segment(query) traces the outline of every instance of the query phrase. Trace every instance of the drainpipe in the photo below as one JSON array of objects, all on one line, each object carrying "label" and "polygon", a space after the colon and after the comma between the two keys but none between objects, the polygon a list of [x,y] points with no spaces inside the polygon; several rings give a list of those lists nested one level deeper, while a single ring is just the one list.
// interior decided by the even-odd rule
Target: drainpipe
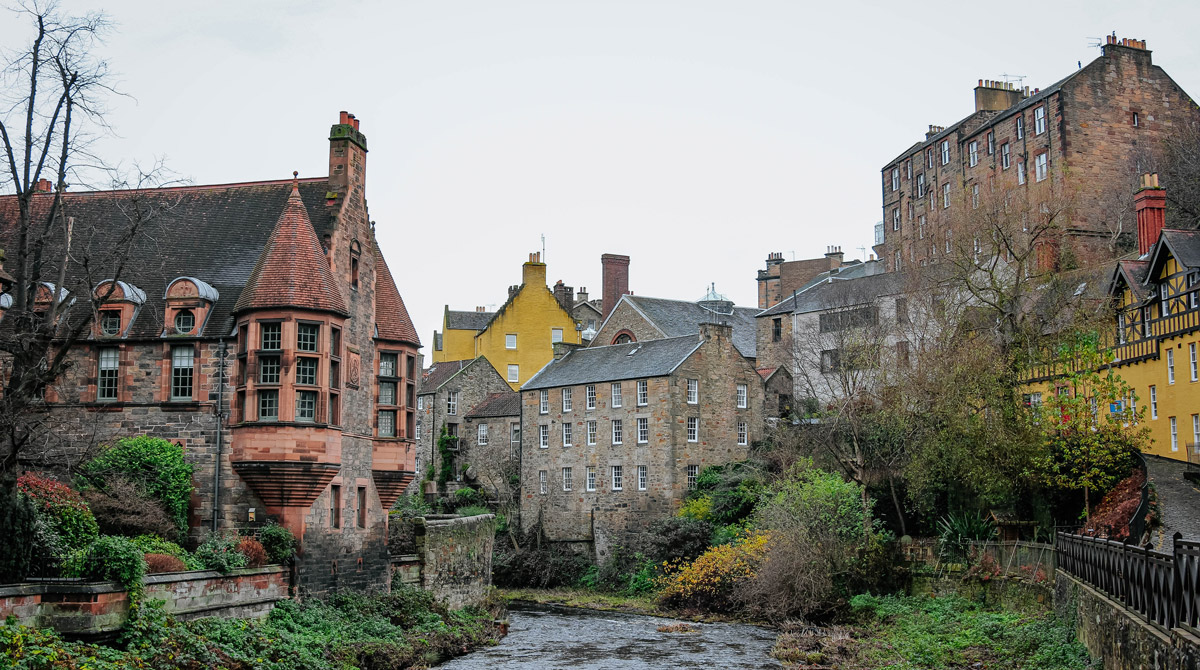
[{"label": "drainpipe", "polygon": [[223,441],[223,424],[224,414],[223,407],[225,372],[225,364],[227,348],[224,338],[220,338],[218,352],[218,396],[215,409],[216,421],[216,452],[214,466],[212,524],[212,531],[215,535],[218,530],[220,475]]}]

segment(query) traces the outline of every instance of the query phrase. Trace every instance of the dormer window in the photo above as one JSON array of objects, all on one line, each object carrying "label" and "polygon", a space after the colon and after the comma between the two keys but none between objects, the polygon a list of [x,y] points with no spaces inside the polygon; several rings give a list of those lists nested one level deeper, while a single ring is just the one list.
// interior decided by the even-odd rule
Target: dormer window
[{"label": "dormer window", "polygon": [[[145,302],[145,293],[138,287],[123,281],[104,280],[96,285],[93,295],[96,300],[102,302],[102,308],[96,316],[94,335],[101,337],[115,337],[127,332],[136,312]],[[36,304],[48,307],[53,297],[52,284],[43,284],[45,291],[39,288]],[[66,291],[59,291],[59,301],[66,299]]]},{"label": "dormer window", "polygon": [[210,310],[219,297],[219,293],[210,285],[198,279],[187,277],[178,277],[168,284],[164,293],[166,306],[163,323],[167,325],[161,335],[166,337],[178,335],[197,335],[204,325]]},{"label": "dormer window", "polygon": [[106,336],[115,336],[119,334],[121,329],[121,316],[119,311],[113,310],[105,310],[100,312],[99,321],[99,326],[101,335]]},{"label": "dormer window", "polygon": [[190,310],[180,310],[175,314],[174,324],[175,332],[182,335],[191,334],[195,327],[195,314]]}]

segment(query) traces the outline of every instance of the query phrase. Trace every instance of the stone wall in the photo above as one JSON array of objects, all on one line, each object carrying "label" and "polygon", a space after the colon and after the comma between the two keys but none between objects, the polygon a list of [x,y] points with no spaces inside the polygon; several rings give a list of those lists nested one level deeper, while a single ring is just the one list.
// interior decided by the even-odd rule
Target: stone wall
[{"label": "stone wall", "polygon": [[[130,606],[128,593],[116,582],[54,581],[0,586],[0,620],[13,615],[23,624],[54,629],[65,636],[73,638],[97,638],[115,633],[125,622]],[[289,570],[279,565],[238,570],[225,575],[214,571],[192,571],[149,575],[144,578],[146,600],[165,600],[165,610],[179,618],[185,619],[212,616],[244,618],[264,616],[278,601],[288,599]]]},{"label": "stone wall", "polygon": [[[492,558],[495,530],[495,515],[487,514],[470,517],[460,517],[453,515],[431,515],[411,520],[415,536],[416,554],[409,554],[407,542],[397,542],[392,555],[393,581],[420,587],[451,608],[458,608],[482,603],[491,584]],[[396,534],[398,541],[402,534]]]}]

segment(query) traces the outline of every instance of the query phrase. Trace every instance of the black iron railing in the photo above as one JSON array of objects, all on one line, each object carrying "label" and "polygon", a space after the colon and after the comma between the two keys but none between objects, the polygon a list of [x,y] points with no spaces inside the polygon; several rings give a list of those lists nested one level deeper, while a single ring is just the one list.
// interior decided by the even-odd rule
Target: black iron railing
[{"label": "black iron railing", "polygon": [[1061,532],[1057,534],[1056,551],[1058,568],[1105,593],[1145,619],[1168,629],[1182,625],[1196,629],[1200,614],[1200,542],[1183,540],[1181,534],[1176,533],[1172,540],[1170,553],[1155,550],[1148,544],[1143,546]]}]

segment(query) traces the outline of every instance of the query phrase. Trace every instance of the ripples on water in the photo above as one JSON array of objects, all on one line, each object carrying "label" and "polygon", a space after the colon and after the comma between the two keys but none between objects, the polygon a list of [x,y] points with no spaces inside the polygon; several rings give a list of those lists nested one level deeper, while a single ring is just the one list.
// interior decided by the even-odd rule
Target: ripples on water
[{"label": "ripples on water", "polygon": [[776,635],[769,630],[740,624],[691,624],[699,630],[691,633],[658,633],[657,627],[681,622],[663,618],[541,605],[512,604],[509,610],[510,630],[497,646],[480,650],[452,660],[439,667],[455,669],[560,668],[578,669],[705,668],[738,669],[782,667],[768,655]]}]

